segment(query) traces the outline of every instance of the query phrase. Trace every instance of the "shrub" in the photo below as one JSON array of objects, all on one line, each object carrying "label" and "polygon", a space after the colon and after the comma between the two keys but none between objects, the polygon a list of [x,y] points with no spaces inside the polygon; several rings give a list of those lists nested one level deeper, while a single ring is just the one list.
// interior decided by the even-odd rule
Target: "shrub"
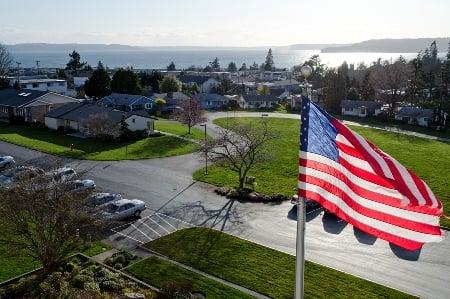
[{"label": "shrub", "polygon": [[167,281],[162,283],[160,288],[160,292],[157,297],[159,299],[183,299],[190,298],[190,294],[193,289],[192,284],[192,282],[188,281]]},{"label": "shrub", "polygon": [[85,274],[78,274],[72,279],[71,284],[75,287],[80,289],[84,289],[85,284],[90,282],[94,282],[94,281],[93,277]]},{"label": "shrub", "polygon": [[85,282],[84,289],[85,291],[89,291],[92,292],[97,293],[99,294],[101,290],[100,289],[99,285],[97,283],[93,282],[87,282],[86,284]]}]

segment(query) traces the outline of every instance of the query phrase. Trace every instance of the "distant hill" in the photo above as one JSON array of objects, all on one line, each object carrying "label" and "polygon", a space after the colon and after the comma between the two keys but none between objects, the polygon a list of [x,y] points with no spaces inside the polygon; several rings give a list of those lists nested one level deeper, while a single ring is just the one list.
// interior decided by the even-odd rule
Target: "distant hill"
[{"label": "distant hill", "polygon": [[292,45],[277,47],[275,47],[275,49],[280,50],[321,50],[325,48],[347,46],[350,44],[294,44]]},{"label": "distant hill", "polygon": [[450,37],[445,38],[428,38],[406,39],[373,39],[349,45],[328,47],[322,49],[321,53],[334,53],[357,52],[401,53],[414,53],[424,49],[430,45],[435,39],[440,52],[446,52],[450,41]]},{"label": "distant hill", "polygon": [[35,43],[23,43],[19,44],[11,45],[6,45],[9,51],[14,52],[70,52],[74,50],[83,52],[90,51],[122,51],[143,50],[143,47],[123,45],[119,44],[79,44],[75,43],[61,44]]}]

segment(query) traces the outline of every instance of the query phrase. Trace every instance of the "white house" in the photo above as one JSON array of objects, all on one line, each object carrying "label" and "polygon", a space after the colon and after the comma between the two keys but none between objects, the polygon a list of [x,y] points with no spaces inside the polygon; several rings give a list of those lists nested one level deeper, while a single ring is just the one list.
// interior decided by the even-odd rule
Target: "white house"
[{"label": "white house", "polygon": [[381,113],[382,103],[375,102],[371,101],[361,101],[343,100],[340,105],[341,109],[341,114],[343,115],[360,117],[375,116]]},{"label": "white house", "polygon": [[417,124],[417,125],[426,127],[430,126],[433,119],[434,115],[433,109],[423,109],[415,107],[401,107],[395,115],[395,119],[401,121],[405,122],[409,124]]},{"label": "white house", "polygon": [[219,81],[209,76],[201,75],[181,75],[180,77],[179,75],[179,80],[183,83],[191,86],[195,84],[199,87],[201,93],[211,93],[212,89],[217,86],[219,85]]},{"label": "white house", "polygon": [[73,94],[68,88],[66,80],[58,79],[46,79],[29,79],[19,80],[19,85],[21,89],[25,89],[43,91],[49,91],[66,95]]},{"label": "white house", "polygon": [[154,118],[150,116],[146,111],[138,111],[124,112],[115,110],[90,102],[83,102],[81,103],[70,103],[59,108],[52,110],[45,115],[45,124],[49,129],[56,130],[60,128],[69,128],[75,131],[85,133],[84,121],[88,120],[88,119],[97,115],[106,115],[114,123],[119,124],[124,116],[125,117],[125,121],[128,125],[128,129],[132,131],[146,130],[150,133],[153,133],[154,123],[153,125]]}]

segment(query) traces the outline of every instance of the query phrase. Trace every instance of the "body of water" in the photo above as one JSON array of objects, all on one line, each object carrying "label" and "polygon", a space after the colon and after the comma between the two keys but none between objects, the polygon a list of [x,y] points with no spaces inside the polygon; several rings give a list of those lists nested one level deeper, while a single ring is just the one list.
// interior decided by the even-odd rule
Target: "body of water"
[{"label": "body of water", "polygon": [[[227,67],[228,63],[234,61],[239,68],[243,63],[247,63],[247,68],[255,62],[259,64],[264,62],[267,51],[265,50],[242,49],[236,50],[159,50],[125,51],[79,52],[83,61],[88,62],[91,66],[96,66],[99,61],[110,68],[131,66],[140,69],[156,69],[165,68],[172,60],[178,68],[186,68],[192,65],[204,67],[217,56],[222,68]],[[319,54],[323,63],[331,67],[339,66],[343,61],[356,64],[362,62],[369,64],[375,61],[379,58],[391,60],[395,60],[401,55],[407,59],[413,59],[418,53],[320,53],[320,50],[275,50],[273,53],[275,66],[282,68],[290,68],[303,62],[315,54]],[[34,67],[36,64],[35,60],[39,60],[42,68],[50,67],[61,68],[65,66],[69,59],[68,53],[58,52],[12,52],[15,61],[21,62],[23,67]],[[446,53],[440,53],[441,57]]]}]

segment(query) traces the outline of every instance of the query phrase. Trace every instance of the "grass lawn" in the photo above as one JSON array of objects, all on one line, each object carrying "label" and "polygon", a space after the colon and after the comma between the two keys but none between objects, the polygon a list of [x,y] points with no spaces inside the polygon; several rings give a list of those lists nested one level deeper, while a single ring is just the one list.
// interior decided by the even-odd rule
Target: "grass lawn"
[{"label": "grass lawn", "polygon": [[[426,182],[443,203],[446,214],[450,214],[450,144],[426,139],[373,129],[355,126],[351,128],[374,143],[384,151],[391,155],[404,165],[412,170]],[[271,142],[269,148],[273,149],[274,160],[257,166],[248,174],[256,177],[258,191],[269,194],[280,193],[287,195],[293,195],[296,191],[298,169],[297,164],[299,144],[298,132],[299,120],[269,118],[268,123],[271,129],[278,132],[277,138]],[[221,186],[237,186],[237,175],[225,167],[212,166],[208,169],[209,173],[206,177],[202,168],[193,174],[195,179]],[[245,122],[257,122],[260,120],[253,118],[240,118],[236,121]],[[216,119],[215,123],[222,126],[226,126],[226,119]],[[450,220],[442,218],[440,224],[450,227]]]},{"label": "grass lawn", "polygon": [[240,291],[217,282],[204,276],[185,269],[168,262],[155,257],[151,257],[134,264],[126,270],[139,279],[159,288],[163,282],[170,281],[191,281],[194,291],[203,291],[207,296],[207,298],[225,298],[230,299],[234,298],[238,299],[243,298],[254,298]]},{"label": "grass lawn", "polygon": [[158,119],[155,123],[155,130],[156,130],[173,134],[183,137],[193,139],[200,140],[204,140],[204,133],[203,131],[196,128],[191,128],[191,134],[188,134],[188,127],[176,121],[164,119]]},{"label": "grass lawn", "polygon": [[[198,146],[191,142],[186,141],[170,136],[147,138],[141,140],[121,143],[108,141],[101,141],[93,139],[85,139],[77,138],[41,129],[19,126],[0,124],[0,140],[12,143],[51,154],[82,159],[97,160],[145,159],[172,156],[186,154],[195,151]],[[74,144],[75,148],[72,152],[70,149],[70,144]],[[176,128],[177,126],[171,126]]]},{"label": "grass lawn", "polygon": [[[182,263],[274,298],[293,298],[295,278],[295,257],[278,251],[207,228],[191,228],[178,231],[146,244],[145,246],[152,250],[160,253]],[[312,298],[410,298],[411,296],[378,284],[371,282],[310,262],[306,261],[305,268],[305,297]]]},{"label": "grass lawn", "polygon": [[[1,282],[14,277],[25,273],[33,270],[41,266],[40,262],[31,257],[24,252],[19,252],[12,250],[5,244],[0,244],[0,282]],[[89,256],[93,256],[103,252],[112,248],[110,246],[99,241],[94,241],[91,245],[87,246],[83,246],[79,251]]]}]

